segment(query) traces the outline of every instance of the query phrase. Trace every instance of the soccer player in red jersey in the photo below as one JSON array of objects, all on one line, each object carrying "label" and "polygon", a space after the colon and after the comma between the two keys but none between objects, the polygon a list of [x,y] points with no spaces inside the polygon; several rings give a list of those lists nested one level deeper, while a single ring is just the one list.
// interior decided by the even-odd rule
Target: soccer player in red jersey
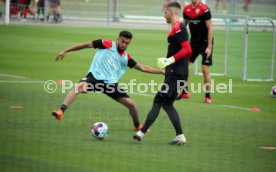
[{"label": "soccer player in red jersey", "polygon": [[[191,42],[192,51],[192,55],[189,61],[193,63],[200,54],[202,57],[202,72],[203,74],[205,87],[206,89],[204,101],[205,102],[210,104],[212,102],[210,94],[211,88],[211,78],[209,68],[212,64],[212,57],[213,37],[212,28],[211,13],[209,8],[199,0],[191,0],[191,3],[184,7],[183,14],[184,19],[184,23],[185,25],[189,24],[190,31],[191,35],[190,44]],[[182,95],[184,97],[185,95],[186,94]]]},{"label": "soccer player in red jersey", "polygon": [[188,75],[188,58],[191,54],[191,49],[188,36],[188,33],[184,24],[180,22],[179,14],[181,13],[181,7],[178,2],[173,2],[168,4],[165,8],[164,12],[164,16],[167,22],[171,24],[172,28],[168,35],[167,39],[168,43],[168,50],[166,58],[158,58],[157,64],[159,68],[165,68],[165,79],[163,85],[154,98],[153,105],[148,115],[144,125],[133,137],[135,140],[141,141],[144,135],[156,119],[158,117],[161,107],[165,110],[169,117],[174,127],[176,133],[176,137],[169,144],[180,144],[182,145],[186,143],[186,139],[183,133],[181,124],[180,119],[178,113],[174,107],[173,104],[177,96],[180,87],[179,83]]}]

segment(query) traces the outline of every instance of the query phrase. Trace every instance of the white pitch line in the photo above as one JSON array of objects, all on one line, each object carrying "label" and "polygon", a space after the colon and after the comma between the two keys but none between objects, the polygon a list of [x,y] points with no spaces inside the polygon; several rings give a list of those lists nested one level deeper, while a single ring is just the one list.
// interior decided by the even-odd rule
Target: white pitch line
[{"label": "white pitch line", "polygon": [[[29,81],[24,81],[10,80],[0,80],[0,83],[16,83],[14,84],[19,83],[34,84],[42,84],[46,82],[44,81],[37,81],[33,80]],[[139,95],[149,97],[154,97],[154,96],[153,94],[139,93],[135,92],[132,92],[128,94]]]},{"label": "white pitch line", "polygon": [[9,77],[21,79],[28,79],[26,77],[22,76],[12,75],[0,73],[0,76]]},{"label": "white pitch line", "polygon": [[250,111],[252,110],[249,108],[241,107],[237,106],[225,105],[221,105],[221,106],[229,108],[238,109]]},{"label": "white pitch line", "polygon": [[129,93],[129,94],[138,95],[149,97],[153,97],[155,95],[150,94],[142,93],[131,92],[133,93]]},{"label": "white pitch line", "polygon": [[231,86],[238,87],[271,87],[268,85],[264,85],[250,84],[234,84]]},{"label": "white pitch line", "polygon": [[[31,81],[7,81],[3,80],[2,82],[0,79],[0,83],[31,83],[29,84],[36,83],[41,84],[45,82],[46,81],[33,81],[35,80]],[[243,107],[228,105],[220,105],[220,106],[228,108],[237,109],[249,111],[252,111],[250,110],[252,109]],[[142,93],[132,92],[128,94],[137,95],[149,97],[154,97],[154,95],[152,94]]]},{"label": "white pitch line", "polygon": [[[34,83],[35,84],[41,84],[45,82],[46,81],[38,81],[34,80],[26,81],[7,80],[0,80],[0,83],[17,83],[30,84]],[[233,84],[234,87],[267,87],[263,85],[246,84]],[[21,79],[27,79],[26,77],[22,76],[12,75],[0,73],[0,76],[11,77]],[[248,110],[250,111],[251,110],[250,108],[246,108],[235,106],[225,105],[221,105],[221,106],[229,108],[237,109]],[[153,94],[139,93],[133,92],[128,94],[139,95],[149,97],[154,97],[154,95]]]}]

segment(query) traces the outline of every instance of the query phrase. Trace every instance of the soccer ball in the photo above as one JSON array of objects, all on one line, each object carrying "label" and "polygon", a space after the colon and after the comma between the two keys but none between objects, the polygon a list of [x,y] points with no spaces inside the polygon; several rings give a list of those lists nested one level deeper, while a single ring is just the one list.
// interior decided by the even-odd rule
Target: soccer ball
[{"label": "soccer ball", "polygon": [[103,140],[106,136],[107,137],[109,132],[108,127],[104,122],[98,122],[94,124],[93,125],[91,128],[91,132],[93,137],[99,140]]},{"label": "soccer ball", "polygon": [[273,86],[271,90],[271,93],[272,97],[276,98],[276,86]]}]

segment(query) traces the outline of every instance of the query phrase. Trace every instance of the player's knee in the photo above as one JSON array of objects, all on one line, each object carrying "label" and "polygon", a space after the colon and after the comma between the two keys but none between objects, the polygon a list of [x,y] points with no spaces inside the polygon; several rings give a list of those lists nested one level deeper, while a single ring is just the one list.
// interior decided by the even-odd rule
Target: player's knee
[{"label": "player's knee", "polygon": [[202,72],[204,75],[208,75],[209,73],[209,67],[205,65],[202,65]]},{"label": "player's knee", "polygon": [[127,103],[127,107],[131,110],[135,110],[136,108],[136,107],[132,101],[131,101]]},{"label": "player's knee", "polygon": [[122,98],[124,99],[119,100],[119,102],[123,104],[125,106],[130,110],[132,110],[136,109],[136,107],[132,100],[128,98],[129,99]]},{"label": "player's knee", "polygon": [[210,69],[209,68],[207,65],[202,65],[202,71],[206,71]]}]

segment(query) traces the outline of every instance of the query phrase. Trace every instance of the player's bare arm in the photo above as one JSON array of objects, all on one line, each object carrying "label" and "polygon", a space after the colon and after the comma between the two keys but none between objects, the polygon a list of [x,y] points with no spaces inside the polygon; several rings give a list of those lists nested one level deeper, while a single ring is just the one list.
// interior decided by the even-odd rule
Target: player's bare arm
[{"label": "player's bare arm", "polygon": [[55,58],[56,61],[62,60],[67,53],[71,51],[75,51],[80,50],[86,48],[93,48],[93,46],[92,42],[88,42],[84,43],[80,43],[73,46],[69,48],[62,50]]},{"label": "player's bare arm", "polygon": [[147,66],[140,64],[137,63],[134,67],[134,69],[138,70],[142,72],[150,73],[155,74],[163,74],[164,76],[165,72],[166,71],[162,70],[153,68],[149,66]]},{"label": "player's bare arm", "polygon": [[210,20],[206,20],[205,23],[208,30],[208,45],[205,51],[206,55],[207,53],[207,58],[211,55],[212,47],[212,41],[213,37],[212,28],[212,21]]}]

